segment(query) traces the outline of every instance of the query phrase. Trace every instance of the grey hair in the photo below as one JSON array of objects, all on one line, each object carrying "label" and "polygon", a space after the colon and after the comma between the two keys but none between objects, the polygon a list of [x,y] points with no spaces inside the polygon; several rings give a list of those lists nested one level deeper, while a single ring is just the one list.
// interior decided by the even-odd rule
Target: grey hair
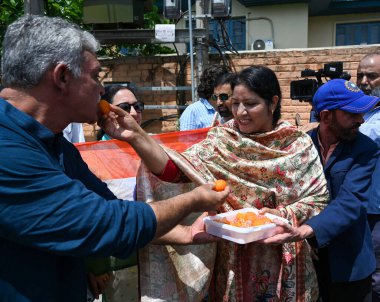
[{"label": "grey hair", "polygon": [[79,26],[57,17],[51,17],[32,15],[26,15],[19,18],[8,27],[5,34],[3,42],[2,67],[2,83],[4,87],[9,87],[30,88],[38,85],[46,71],[60,63],[65,64],[75,77],[79,77],[81,73],[81,67],[83,60],[84,51],[88,51],[94,53],[99,49],[99,44],[93,35],[79,28]]}]

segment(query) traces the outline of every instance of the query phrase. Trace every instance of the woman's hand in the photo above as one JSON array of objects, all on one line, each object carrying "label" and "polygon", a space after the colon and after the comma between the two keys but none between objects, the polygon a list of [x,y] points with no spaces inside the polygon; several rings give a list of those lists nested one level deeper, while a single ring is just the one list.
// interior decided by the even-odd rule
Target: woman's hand
[{"label": "woman's hand", "polygon": [[99,295],[104,292],[104,291],[108,285],[111,278],[111,274],[112,273],[108,272],[101,275],[96,276],[90,273],[88,274],[88,278],[90,289],[92,293],[96,299],[99,299]]},{"label": "woman's hand", "polygon": [[169,159],[165,152],[158,143],[141,128],[132,116],[122,109],[116,106],[111,105],[109,115],[104,115],[102,119],[100,119],[98,123],[108,135],[113,138],[128,142],[136,152],[151,172],[158,175],[163,171]]},{"label": "woman's hand", "polygon": [[110,105],[110,110],[112,111],[107,114],[103,116],[99,119],[98,124],[105,132],[107,134],[113,138],[129,142],[133,137],[137,133],[144,132],[132,116],[122,109],[116,106]]},{"label": "woman's hand", "polygon": [[259,241],[258,242],[266,244],[281,244],[289,242],[295,242],[303,240],[314,236],[314,231],[309,225],[305,224],[298,227],[294,227],[287,223],[279,219],[274,219],[273,221],[276,225],[276,235]]},{"label": "woman's hand", "polygon": [[278,210],[265,207],[264,207],[258,211],[260,215],[265,215],[263,214],[268,213],[281,217],[281,212]]}]

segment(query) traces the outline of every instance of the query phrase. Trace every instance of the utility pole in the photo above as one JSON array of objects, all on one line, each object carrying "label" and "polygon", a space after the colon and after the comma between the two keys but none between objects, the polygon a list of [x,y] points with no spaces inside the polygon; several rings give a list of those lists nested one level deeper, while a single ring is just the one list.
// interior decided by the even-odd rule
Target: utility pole
[{"label": "utility pole", "polygon": [[197,72],[197,76],[198,82],[201,75],[206,67],[208,66],[209,62],[208,46],[205,43],[209,36],[208,18],[209,14],[209,0],[196,0],[196,29],[205,29],[206,33],[206,38],[197,38],[195,48],[196,56]]},{"label": "utility pole", "polygon": [[24,0],[24,14],[43,15],[44,13],[44,0]]}]

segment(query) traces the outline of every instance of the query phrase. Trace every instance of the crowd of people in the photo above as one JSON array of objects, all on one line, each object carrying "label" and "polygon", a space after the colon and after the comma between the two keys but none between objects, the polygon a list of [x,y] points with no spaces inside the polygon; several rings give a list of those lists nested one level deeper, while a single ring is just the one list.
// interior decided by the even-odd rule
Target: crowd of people
[{"label": "crowd of people", "polygon": [[[380,54],[368,54],[358,65],[357,84],[343,79],[332,79],[317,89],[312,102],[319,126],[307,133],[281,119],[282,94],[277,76],[269,67],[253,65],[236,73],[226,66],[216,64],[204,69],[198,89],[200,99],[185,110],[180,119],[181,130],[210,127],[205,139],[181,153],[161,146],[140,127],[144,105],[129,86],[114,85],[104,88],[99,80],[100,65],[95,54],[100,45],[91,34],[60,18],[26,15],[9,25],[4,37],[2,59],[2,89],[0,93],[0,227],[0,301],[86,301],[88,288],[96,297],[108,286],[111,272],[96,277],[86,272],[85,260],[94,257],[129,257],[139,250],[141,301],[275,301],[362,302],[379,301],[380,293],[380,202],[380,191],[376,184],[380,175],[378,114],[380,78]],[[143,160],[138,175],[139,183],[133,200],[121,200],[90,171],[75,146],[62,134],[78,124],[96,122],[102,127],[102,140],[119,139],[129,143]],[[260,214],[270,213],[286,220],[276,220],[276,234],[260,241],[241,245],[212,236],[205,231],[203,218],[213,211],[226,212],[242,208],[257,208]],[[100,97],[110,102],[110,113],[102,115],[97,111]],[[229,185],[221,192],[214,191],[212,184],[216,179],[225,179]]]}]

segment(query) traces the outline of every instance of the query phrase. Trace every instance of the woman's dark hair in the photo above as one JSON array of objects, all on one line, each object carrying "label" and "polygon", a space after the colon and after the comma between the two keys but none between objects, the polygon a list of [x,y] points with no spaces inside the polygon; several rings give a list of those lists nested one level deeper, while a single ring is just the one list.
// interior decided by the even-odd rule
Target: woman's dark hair
[{"label": "woman's dark hair", "polygon": [[272,98],[277,95],[279,99],[276,107],[273,113],[273,126],[275,126],[279,120],[281,116],[281,102],[282,96],[280,86],[277,78],[275,74],[272,70],[267,67],[259,65],[255,65],[244,69],[237,74],[231,84],[232,91],[237,85],[243,85],[248,88],[248,89],[257,93],[260,97],[264,99],[268,107],[273,103]]},{"label": "woman's dark hair", "polygon": [[197,90],[198,94],[200,98],[209,99],[213,93],[214,88],[216,79],[223,75],[223,74],[231,72],[231,70],[228,66],[216,64],[215,64],[208,66],[203,72],[200,78],[199,84]]},{"label": "woman's dark hair", "polygon": [[101,97],[101,99],[103,99],[107,101],[112,104],[113,102],[113,98],[118,91],[121,90],[125,89],[131,91],[136,98],[137,100],[137,98],[136,94],[133,88],[129,86],[116,84],[112,84],[114,85],[109,85],[105,86],[105,92]]}]

